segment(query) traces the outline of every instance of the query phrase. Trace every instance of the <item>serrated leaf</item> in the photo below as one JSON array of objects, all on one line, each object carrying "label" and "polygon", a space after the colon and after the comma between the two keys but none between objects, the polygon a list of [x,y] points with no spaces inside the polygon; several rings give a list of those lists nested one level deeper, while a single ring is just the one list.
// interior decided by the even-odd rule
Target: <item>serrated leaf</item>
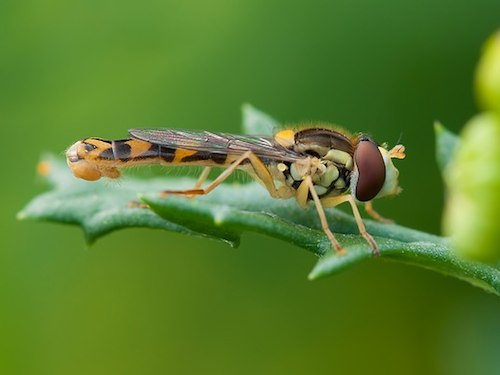
[{"label": "serrated leaf", "polygon": [[[197,233],[164,220],[149,210],[130,206],[130,202],[137,201],[137,192],[160,191],[165,185],[163,180],[151,180],[145,181],[137,180],[125,181],[121,184],[114,186],[106,181],[88,182],[74,178],[66,164],[52,156],[46,156],[42,163],[48,172],[43,177],[53,189],[34,198],[18,215],[18,219],[43,220],[78,225],[82,227],[87,242],[91,243],[100,237],[115,230],[130,227],[144,227],[164,229],[188,234],[204,236],[203,234]],[[191,186],[192,180],[187,181],[177,180],[178,185]]]},{"label": "serrated leaf", "polygon": [[[240,235],[244,230],[266,234],[286,241],[307,249],[319,255],[331,249],[331,244],[322,231],[318,216],[313,205],[306,210],[302,210],[294,200],[278,200],[271,198],[267,192],[259,185],[255,183],[245,185],[233,186],[224,185],[219,187],[208,196],[189,199],[173,196],[163,198],[155,194],[141,196],[142,200],[150,205],[151,209],[159,215],[170,221],[192,230],[216,236],[234,238]],[[436,236],[396,225],[387,225],[368,220],[366,224],[368,230],[371,234],[385,238],[392,238],[407,242],[425,240],[439,242],[440,238]],[[357,224],[352,216],[338,210],[328,210],[326,214],[333,232],[339,234],[346,234],[348,241],[353,235],[362,239],[358,234]],[[366,248],[370,251],[368,246],[365,242]]]},{"label": "serrated leaf", "polygon": [[[158,192],[166,189],[179,190],[193,187],[196,180],[185,178],[161,178],[145,180],[125,178],[119,186],[103,182],[87,182],[74,178],[65,163],[50,156],[43,163],[44,177],[54,189],[33,199],[18,216],[22,219],[46,220],[79,225],[83,229],[87,241],[91,242],[112,231],[129,227],[144,227],[161,229],[220,240],[234,247],[238,246],[242,232],[249,231],[265,234],[282,240],[310,251],[321,257],[308,278],[315,279],[337,273],[364,260],[373,259],[371,250],[359,233],[356,223],[352,216],[335,209],[327,210],[326,214],[330,227],[346,250],[347,255],[339,257],[332,249],[330,242],[322,231],[319,219],[314,207],[302,211],[294,200],[280,200],[271,198],[265,189],[255,182],[245,185],[223,184],[208,195],[190,199],[179,196],[160,197]],[[465,280],[486,290],[500,294],[500,270],[490,265],[463,259],[450,250],[449,242],[444,238],[396,225],[381,224],[367,219],[364,223],[379,245],[382,259],[394,260],[427,268]],[[437,154],[440,165],[445,169],[458,142],[458,138],[438,124],[436,128],[438,150]],[[268,117],[250,107],[246,107],[248,123],[271,125]],[[147,204],[150,209],[131,206],[130,202],[139,200]],[[254,129],[248,130],[254,133],[259,131]]]},{"label": "serrated leaf", "polygon": [[[495,294],[500,295],[500,270],[491,265],[466,259],[451,251],[449,242],[443,239],[435,242],[426,241],[406,243],[391,239],[376,237],[382,258],[419,266],[461,279]],[[360,242],[349,246],[347,256],[339,256],[332,252],[328,252],[317,264],[309,276],[310,279],[316,279],[337,273],[354,264],[371,257],[370,251]]]},{"label": "serrated leaf", "polygon": [[[89,243],[114,230],[130,227],[142,227],[155,228],[221,240],[233,246],[238,246],[242,232],[247,231],[262,233],[296,245],[315,253],[320,259],[309,277],[315,279],[336,273],[367,259],[372,259],[370,248],[359,234],[355,221],[352,216],[335,209],[327,210],[327,217],[330,227],[346,250],[347,255],[340,256],[333,252],[329,241],[322,231],[318,216],[313,206],[306,210],[300,209],[294,200],[275,200],[257,183],[242,185],[223,184],[208,195],[190,199],[179,196],[160,197],[158,192],[167,189],[180,189],[191,188],[195,183],[194,179],[162,178],[145,180],[126,178],[118,185],[101,182],[87,182],[74,178],[65,163],[52,157],[45,160],[46,179],[53,186],[52,190],[33,199],[18,216],[23,219],[47,220],[81,226]],[[500,294],[500,269],[478,262],[465,260],[451,252],[447,240],[437,236],[396,225],[381,224],[370,220],[365,220],[366,228],[375,238],[380,247],[382,259],[390,259],[421,266],[460,278],[489,291]],[[128,204],[139,199],[148,204],[151,209],[132,207]]]}]

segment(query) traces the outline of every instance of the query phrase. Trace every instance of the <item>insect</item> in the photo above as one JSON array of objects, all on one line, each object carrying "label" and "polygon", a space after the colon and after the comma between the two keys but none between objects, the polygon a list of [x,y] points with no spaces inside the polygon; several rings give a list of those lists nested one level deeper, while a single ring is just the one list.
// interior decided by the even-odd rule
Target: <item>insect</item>
[{"label": "insect", "polygon": [[[386,146],[379,146],[368,136],[361,134],[354,135],[340,128],[325,124],[281,130],[273,136],[256,136],[173,129],[149,128],[129,130],[129,139],[111,141],[99,138],[87,138],[77,142],[69,148],[66,154],[68,164],[76,177],[86,180],[96,180],[102,177],[120,178],[120,168],[148,164],[205,166],[204,170],[193,189],[178,191],[166,191],[161,194],[179,194],[189,196],[208,194],[237,169],[245,171],[264,186],[273,198],[288,199],[294,197],[302,208],[306,208],[309,201],[313,201],[319,216],[322,228],[338,254],[345,254],[344,250],[329,228],[324,209],[349,201],[360,232],[371,248],[374,256],[380,253],[374,238],[366,231],[357,206],[357,202],[365,202],[366,211],[378,221],[389,222],[373,210],[371,202],[374,198],[398,194],[401,190],[398,182],[399,172],[392,163],[392,158],[403,159],[406,151],[403,145],[397,145],[389,151]],[[218,177],[203,188],[204,183],[213,167],[226,168]]]}]

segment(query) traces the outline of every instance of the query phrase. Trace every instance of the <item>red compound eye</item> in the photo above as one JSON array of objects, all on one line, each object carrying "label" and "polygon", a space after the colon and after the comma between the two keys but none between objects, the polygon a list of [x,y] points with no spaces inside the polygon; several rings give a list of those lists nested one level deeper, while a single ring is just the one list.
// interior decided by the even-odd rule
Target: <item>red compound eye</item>
[{"label": "red compound eye", "polygon": [[366,136],[360,139],[354,154],[354,161],[357,167],[358,173],[358,178],[355,191],[356,199],[360,201],[368,201],[373,199],[380,191],[384,183],[386,174],[385,163],[376,143]]}]

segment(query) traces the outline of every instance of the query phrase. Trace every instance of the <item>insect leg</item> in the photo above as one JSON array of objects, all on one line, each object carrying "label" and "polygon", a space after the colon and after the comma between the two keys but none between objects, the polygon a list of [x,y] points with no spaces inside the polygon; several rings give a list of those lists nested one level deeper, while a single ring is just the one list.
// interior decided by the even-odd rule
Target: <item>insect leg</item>
[{"label": "insect leg", "polygon": [[[202,172],[195,185],[192,190],[196,190],[200,189],[203,184],[209,175],[211,171],[212,167],[205,167]],[[192,199],[196,196],[192,194],[190,195],[186,195],[186,198],[191,199]],[[163,194],[166,194],[164,191]]]},{"label": "insect leg", "polygon": [[324,210],[323,206],[315,189],[314,190],[314,185],[310,176],[306,176],[304,180],[300,185],[306,184],[313,198],[316,208],[318,214],[321,222],[322,228],[332,244],[338,255],[344,255],[345,251],[335,237],[329,228],[327,219]]},{"label": "insect leg", "polygon": [[206,188],[202,189],[200,187],[193,189],[181,191],[165,191],[160,194],[165,195],[172,194],[189,195],[206,195],[214,189],[234,172],[245,160],[249,160],[257,176],[268,190],[272,197],[277,197],[278,193],[272,177],[269,171],[261,160],[251,151],[248,151],[244,153],[236,160],[222,173],[211,183]]},{"label": "insect leg", "polygon": [[381,223],[392,224],[394,223],[394,221],[390,219],[388,219],[382,216],[377,212],[373,209],[372,201],[367,201],[365,204],[365,211],[373,218]]},{"label": "insect leg", "polygon": [[[194,187],[194,189],[199,189],[208,176],[212,168],[213,167],[205,167],[202,173],[196,183]],[[149,208],[149,205],[144,203],[135,201],[132,201],[128,203],[128,207],[131,208]],[[187,196],[185,197],[190,199],[194,198],[194,195],[185,195]]]},{"label": "insect leg", "polygon": [[198,189],[201,188],[202,185],[209,175],[210,171],[211,171],[212,167],[205,167],[197,182],[194,187],[194,189]]},{"label": "insect leg", "polygon": [[375,257],[380,255],[380,252],[376,243],[372,236],[367,232],[355,201],[351,194],[347,194],[339,196],[326,198],[321,201],[324,207],[334,207],[346,201],[350,203],[360,234],[365,238],[372,250]]}]

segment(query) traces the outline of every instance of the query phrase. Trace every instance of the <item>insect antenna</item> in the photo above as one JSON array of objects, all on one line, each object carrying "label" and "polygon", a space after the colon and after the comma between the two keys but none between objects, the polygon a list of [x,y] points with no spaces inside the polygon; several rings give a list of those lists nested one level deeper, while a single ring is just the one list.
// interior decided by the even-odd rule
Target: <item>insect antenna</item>
[{"label": "insect antenna", "polygon": [[402,140],[403,132],[401,132],[399,136],[398,141],[397,140],[396,145],[399,144],[400,144],[401,140]]}]

